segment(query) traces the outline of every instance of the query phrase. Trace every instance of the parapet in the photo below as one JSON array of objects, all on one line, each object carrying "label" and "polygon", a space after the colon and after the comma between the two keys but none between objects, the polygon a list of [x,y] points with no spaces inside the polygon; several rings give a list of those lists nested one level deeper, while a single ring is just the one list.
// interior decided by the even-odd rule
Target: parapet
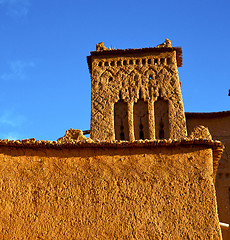
[{"label": "parapet", "polygon": [[2,140],[0,138],[0,150],[8,148],[10,153],[11,149],[15,149],[15,151],[22,149],[32,149],[36,150],[43,149],[51,150],[54,149],[61,150],[66,149],[99,148],[108,148],[112,149],[123,148],[128,148],[132,149],[137,148],[152,149],[165,147],[170,149],[183,147],[188,148],[194,147],[211,148],[213,152],[213,168],[214,178],[218,167],[218,163],[220,159],[224,149],[224,145],[220,141],[216,140],[215,141],[208,138],[203,138],[199,136],[195,138],[186,138],[178,140],[165,140],[138,140],[130,142],[131,141],[120,141],[116,140],[108,141],[93,140],[90,138],[86,138],[79,140],[70,137],[62,141],[60,137],[57,141],[37,140],[37,141],[33,138],[29,139],[17,140],[10,140],[6,139]]},{"label": "parapet", "polygon": [[[155,47],[144,48],[136,49],[114,49],[105,47],[103,42],[96,44],[96,51],[90,51],[91,55],[87,57],[87,60],[89,68],[90,73],[92,73],[92,58],[96,57],[105,56],[109,57],[109,56],[130,55],[142,55],[144,56],[150,52],[154,54],[155,52],[156,56],[154,59],[154,64],[156,65],[160,65],[166,63],[170,63],[171,59],[163,58],[157,58],[157,55],[161,52],[171,52],[175,51],[176,53],[176,61],[177,67],[182,67],[183,64],[182,49],[181,47],[173,47],[171,46],[171,42],[169,39],[165,39],[167,40],[163,43]],[[132,65],[135,63],[138,65],[142,63],[142,58],[137,58],[136,61],[132,62],[118,62],[120,61],[114,62],[105,62],[103,61],[98,63],[99,66],[117,66],[128,65]],[[148,60],[148,64],[150,64],[152,59]],[[144,57],[143,62],[144,63],[146,59]]]},{"label": "parapet", "polygon": [[0,208],[1,215],[0,222],[0,235],[7,239],[37,239],[41,237],[48,240],[52,235],[57,239],[123,239],[161,239],[165,238],[170,240],[179,239],[221,239],[220,227],[217,211],[213,178],[223,146],[220,142],[204,139],[185,139],[177,141],[167,140],[141,140],[132,142],[118,141],[69,140],[68,142],[35,141],[34,138],[21,141],[14,141],[0,140],[1,197]]}]

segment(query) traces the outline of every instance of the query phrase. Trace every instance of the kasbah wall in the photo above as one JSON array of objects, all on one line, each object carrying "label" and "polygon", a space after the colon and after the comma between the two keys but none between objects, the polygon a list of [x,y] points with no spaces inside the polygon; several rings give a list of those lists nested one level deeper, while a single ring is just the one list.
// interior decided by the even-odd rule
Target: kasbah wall
[{"label": "kasbah wall", "polygon": [[[153,48],[118,50],[108,49],[101,43],[97,45],[97,49],[87,58],[92,81],[92,93],[90,138],[86,138],[80,130],[68,130],[65,136],[55,141],[35,141],[35,139],[27,139],[19,141],[0,140],[0,239],[202,239],[223,239],[230,239],[228,230],[221,229],[219,221],[230,223],[229,204],[229,136],[229,112],[215,113],[184,113],[183,104],[177,67],[182,67],[182,48],[171,47],[171,42],[167,39],[164,43]],[[219,140],[227,147],[222,156],[224,146]]]},{"label": "kasbah wall", "polygon": [[[218,211],[220,222],[230,223],[230,111],[224,111],[226,112],[203,113],[186,113],[186,116],[188,132],[189,134],[195,126],[202,125],[208,128],[212,135],[213,139],[217,139],[221,141],[225,145],[225,149],[222,156],[220,160],[215,182],[217,199],[218,205]],[[223,239],[230,239],[230,230],[222,229],[223,235]]]}]

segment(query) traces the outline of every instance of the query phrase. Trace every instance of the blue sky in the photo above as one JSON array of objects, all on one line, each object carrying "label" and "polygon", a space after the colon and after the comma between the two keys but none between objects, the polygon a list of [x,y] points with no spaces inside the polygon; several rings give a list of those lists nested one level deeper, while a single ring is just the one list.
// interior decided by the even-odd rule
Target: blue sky
[{"label": "blue sky", "polygon": [[167,38],[171,40],[173,46],[181,46],[183,50],[183,67],[179,69],[179,76],[182,83],[182,89],[185,111],[194,112],[204,112],[230,110],[228,93],[230,76],[229,68],[230,58],[230,19],[229,15],[230,7],[230,1],[197,0],[193,1],[159,1],[149,0],[145,1],[125,0],[110,1],[44,0],[0,0],[0,80],[1,84],[0,105],[0,138],[19,139],[30,138],[54,140],[64,135],[67,129],[72,128],[85,130],[90,128],[90,77],[86,60],[86,56],[95,50],[96,43],[103,41],[105,45],[123,49],[130,48],[153,47],[161,43]]}]

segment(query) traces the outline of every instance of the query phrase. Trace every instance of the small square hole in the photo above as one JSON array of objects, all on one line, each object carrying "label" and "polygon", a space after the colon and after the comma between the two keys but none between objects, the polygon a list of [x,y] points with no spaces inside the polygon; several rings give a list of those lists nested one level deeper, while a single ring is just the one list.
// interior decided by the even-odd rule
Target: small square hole
[{"label": "small square hole", "polygon": [[152,80],[153,79],[153,75],[149,75],[149,80]]},{"label": "small square hole", "polygon": [[117,66],[121,66],[121,61],[117,61]]}]

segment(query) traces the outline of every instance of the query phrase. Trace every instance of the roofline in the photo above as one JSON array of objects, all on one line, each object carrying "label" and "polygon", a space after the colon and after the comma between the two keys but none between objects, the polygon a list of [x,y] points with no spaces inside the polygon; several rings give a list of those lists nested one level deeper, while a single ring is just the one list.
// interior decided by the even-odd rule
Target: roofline
[{"label": "roofline", "polygon": [[172,47],[168,48],[164,47],[160,48],[156,47],[149,47],[151,48],[132,49],[117,49],[111,50],[93,51],[90,52],[91,56],[87,56],[87,61],[90,73],[91,73],[92,69],[92,56],[109,56],[113,55],[117,56],[125,54],[125,55],[130,54],[142,53],[157,52],[157,53],[164,52],[171,52],[176,51],[177,67],[182,67],[182,48],[180,47]]},{"label": "roofline", "polygon": [[57,149],[61,150],[66,149],[94,148],[111,148],[115,149],[120,148],[149,148],[170,147],[168,148],[175,147],[189,147],[187,148],[195,147],[212,148],[213,154],[213,179],[215,179],[216,172],[219,164],[220,159],[224,149],[224,145],[219,141],[215,140],[203,139],[192,139],[188,138],[171,140],[172,139],[166,140],[138,140],[130,142],[131,141],[94,141],[90,138],[82,141],[76,140],[69,140],[65,142],[51,141],[45,141],[32,139],[16,140],[17,141],[5,139],[6,140],[0,140],[0,153],[2,147],[17,148],[21,149],[22,148],[27,148],[36,150],[39,149]]},{"label": "roofline", "polygon": [[222,117],[226,117],[230,116],[230,110],[228,111],[212,112],[185,112],[185,115],[187,119],[192,119],[196,118],[200,119],[205,118],[211,118]]}]

